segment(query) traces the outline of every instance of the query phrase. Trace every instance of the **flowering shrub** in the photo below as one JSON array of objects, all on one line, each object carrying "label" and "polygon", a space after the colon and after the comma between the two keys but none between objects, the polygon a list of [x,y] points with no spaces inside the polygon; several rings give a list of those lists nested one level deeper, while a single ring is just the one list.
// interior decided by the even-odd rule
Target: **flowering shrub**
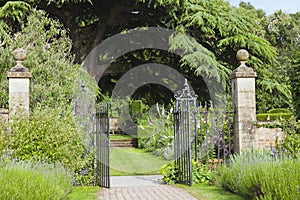
[{"label": "flowering shrub", "polygon": [[[20,116],[13,118],[12,119],[9,124],[1,124],[0,129],[0,143],[2,143],[0,151],[3,157],[8,159],[38,161],[43,161],[49,163],[61,163],[66,168],[72,172],[77,172],[77,182],[80,184],[84,184],[89,180],[81,180],[80,171],[85,167],[91,165],[92,159],[83,156],[85,149],[83,142],[85,138],[75,128],[71,109],[66,113],[62,113],[60,108],[47,108],[49,109],[35,107],[37,108],[31,113],[29,118]],[[92,174],[91,169],[90,172]]]},{"label": "flowering shrub", "polygon": [[146,126],[140,126],[139,131],[144,133],[139,134],[139,146],[140,148],[144,148],[146,152],[152,152],[158,149],[160,149],[166,147],[173,141],[174,137],[174,135],[172,127],[167,126],[159,119],[154,119],[156,120],[152,120],[152,125]]},{"label": "flowering shrub", "polygon": [[209,109],[211,110],[206,110],[206,108],[202,108],[199,112],[199,123],[198,134],[198,147],[199,155],[202,160],[206,162],[211,159],[218,159],[222,158],[227,159],[233,152],[233,136],[232,121],[232,117],[226,112],[221,112],[217,110]]},{"label": "flowering shrub", "polygon": [[159,156],[163,156],[167,159],[172,159],[173,153],[172,147],[172,143],[174,139],[174,134],[172,116],[174,115],[170,112],[166,112],[163,108],[159,108],[157,104],[157,109],[158,115],[154,117],[148,117],[148,120],[142,120],[138,121],[141,122],[138,127],[138,144],[139,148],[143,148],[147,152],[153,152]]}]

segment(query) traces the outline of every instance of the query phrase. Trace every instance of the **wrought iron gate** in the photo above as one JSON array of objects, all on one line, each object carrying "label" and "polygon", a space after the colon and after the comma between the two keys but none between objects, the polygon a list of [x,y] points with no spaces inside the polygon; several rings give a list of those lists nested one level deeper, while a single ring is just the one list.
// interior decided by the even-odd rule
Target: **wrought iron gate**
[{"label": "wrought iron gate", "polygon": [[[185,184],[192,185],[192,159],[193,155],[192,148],[192,143],[197,144],[196,140],[197,140],[196,118],[195,113],[196,115],[196,103],[197,95],[195,95],[193,90],[190,89],[186,79],[185,81],[184,88],[181,92],[180,90],[177,95],[175,95],[176,100],[174,116],[174,129],[175,139],[174,141],[175,165],[178,171],[178,181]],[[197,149],[194,153],[197,154]]]},{"label": "wrought iron gate", "polygon": [[[109,188],[110,186],[110,170],[109,166],[110,158],[110,140],[109,129],[110,107],[110,103],[105,103],[99,104],[95,106],[95,102],[93,96],[88,91],[85,87],[84,81],[82,82],[80,91],[74,98],[75,125],[83,136],[86,147],[86,152],[84,152],[84,156],[88,152],[92,153],[93,157],[93,168],[95,180],[95,184],[99,186]],[[81,172],[83,174],[87,174],[89,170],[83,168]]]},{"label": "wrought iron gate", "polygon": [[222,108],[216,109],[211,104],[209,109],[207,102],[204,106],[197,106],[197,96],[192,89],[190,89],[186,79],[185,81],[184,88],[175,95],[176,101],[174,112],[174,144],[175,164],[178,174],[178,181],[181,183],[191,185],[193,184],[192,175],[192,160],[202,162],[206,159],[211,169],[217,166],[216,165],[226,161],[233,152],[232,148],[233,144],[232,127],[229,113],[221,109]]},{"label": "wrought iron gate", "polygon": [[110,108],[110,104],[108,103],[106,104],[101,104],[97,105],[96,110],[96,143],[95,141],[96,147],[96,184],[99,186],[103,187],[110,188],[110,135],[109,128]]}]

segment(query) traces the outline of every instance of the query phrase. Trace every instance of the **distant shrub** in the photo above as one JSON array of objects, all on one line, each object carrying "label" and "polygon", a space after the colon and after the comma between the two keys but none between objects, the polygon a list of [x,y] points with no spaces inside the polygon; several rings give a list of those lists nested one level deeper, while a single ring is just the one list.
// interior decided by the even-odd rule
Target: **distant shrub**
[{"label": "distant shrub", "polygon": [[300,163],[299,159],[284,158],[275,160],[269,153],[244,153],[241,155],[232,157],[231,163],[228,165],[223,165],[216,173],[215,171],[216,176],[214,176],[219,184],[225,189],[230,191],[252,199],[269,200],[291,200],[298,199],[300,194],[299,191]]},{"label": "distant shrub", "polygon": [[142,112],[142,100],[132,100],[130,103],[130,114],[133,116],[139,114],[143,113]]},{"label": "distant shrub", "polygon": [[27,161],[13,162],[15,161],[7,161],[9,162],[0,161],[0,200],[12,200],[16,199],[21,200],[37,199],[50,200],[55,200],[66,199],[72,188],[72,175],[61,166],[57,165],[42,163],[34,163]]},{"label": "distant shrub", "polygon": [[276,141],[276,150],[282,154],[290,156],[294,158],[300,157],[300,121],[297,122],[293,119],[289,120],[286,120],[281,122],[281,124],[284,134],[285,132],[283,139],[279,141]]}]

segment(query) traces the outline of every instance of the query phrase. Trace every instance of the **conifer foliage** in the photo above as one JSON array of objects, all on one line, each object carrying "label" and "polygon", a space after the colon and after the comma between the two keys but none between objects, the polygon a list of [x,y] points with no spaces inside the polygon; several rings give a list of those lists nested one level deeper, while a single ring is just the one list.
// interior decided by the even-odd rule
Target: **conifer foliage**
[{"label": "conifer foliage", "polygon": [[235,59],[235,55],[238,50],[242,48],[247,49],[250,54],[247,66],[253,67],[258,74],[257,85],[257,92],[258,108],[261,113],[273,107],[274,103],[266,102],[265,99],[281,99],[281,103],[277,103],[276,106],[288,106],[284,102],[288,102],[291,98],[291,94],[289,86],[275,71],[281,65],[278,61],[278,51],[265,37],[266,32],[262,22],[262,14],[254,11],[245,7],[236,7],[230,6],[229,2],[222,0],[158,0],[151,1],[145,0],[141,0],[155,7],[163,7],[168,10],[169,16],[165,20],[168,27],[184,33],[190,34],[193,38],[174,37],[171,43],[172,48],[179,48],[191,53],[189,53],[181,59],[182,65],[187,65],[192,69],[194,69],[196,74],[207,76],[214,76],[219,80],[226,80],[228,85],[229,81],[228,75],[239,65]]}]

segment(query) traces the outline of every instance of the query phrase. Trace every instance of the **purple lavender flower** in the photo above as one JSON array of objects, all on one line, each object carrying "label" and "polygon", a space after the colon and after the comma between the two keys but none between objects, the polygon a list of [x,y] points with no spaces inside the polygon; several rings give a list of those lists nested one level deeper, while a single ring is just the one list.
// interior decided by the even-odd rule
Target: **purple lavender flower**
[{"label": "purple lavender flower", "polygon": [[151,127],[153,124],[152,120],[150,119],[148,122],[148,123]]},{"label": "purple lavender flower", "polygon": [[13,150],[9,150],[7,154],[8,156],[12,156],[13,152]]},{"label": "purple lavender flower", "polygon": [[229,155],[229,152],[227,148],[224,148],[224,153],[226,157]]},{"label": "purple lavender flower", "polygon": [[271,147],[271,151],[270,152],[271,156],[273,156],[277,157],[278,156],[278,152],[276,148],[277,147]]},{"label": "purple lavender flower", "polygon": [[207,139],[207,144],[210,144],[210,138]]}]

